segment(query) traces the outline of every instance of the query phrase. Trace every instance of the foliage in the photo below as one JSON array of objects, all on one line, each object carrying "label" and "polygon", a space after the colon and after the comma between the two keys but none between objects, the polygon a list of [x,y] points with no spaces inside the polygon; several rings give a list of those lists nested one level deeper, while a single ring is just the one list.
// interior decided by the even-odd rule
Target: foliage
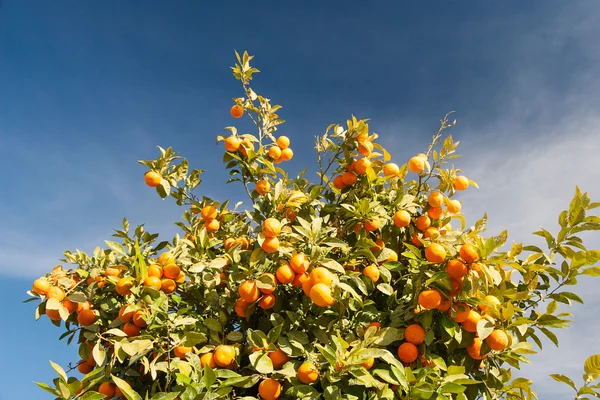
[{"label": "foliage", "polygon": [[[450,164],[459,144],[445,132],[456,124],[446,115],[427,150],[398,167],[370,130],[368,121],[351,118],[344,124],[332,124],[316,140],[318,182],[310,182],[303,173],[291,178],[280,165],[294,156],[288,138],[274,135],[283,122],[276,112],[281,108],[249,87],[255,72],[249,54],[238,55],[232,74],[242,83],[243,97],[235,98],[231,116],[250,118],[257,131],[240,135],[234,125],[216,139],[226,147],[223,160],[233,182],[241,182],[252,204],[247,208],[195,195],[203,170],[189,170],[188,162],[170,148],[160,148],[159,158],[140,162],[149,169],[144,179],[163,198],[171,197],[184,208],[181,234],[166,242],[139,226],[132,230],[126,218],[105,249],[96,248],[92,254],[66,251],[63,265],[36,281],[29,294],[40,301],[35,318],[46,314],[55,325],[67,329],[61,338],[78,344],[80,360],[67,371],[52,363],[58,374],[53,386],[37,384],[60,399],[96,399],[116,397],[129,399],[301,398],[310,399],[518,399],[535,397],[529,380],[512,375],[542,345],[541,336],[558,345],[554,330],[568,327],[572,314],[559,310],[557,305],[583,301],[576,293],[565,291],[582,275],[600,276],[599,251],[586,249],[579,233],[600,229],[600,218],[587,214],[598,205],[577,188],[568,209],[559,214],[560,231],[555,235],[544,229],[533,233],[545,239],[548,249],[517,243],[506,249],[507,232],[485,238],[485,215],[468,229],[455,192],[478,186]],[[85,375],[81,379],[67,376],[75,367]],[[597,365],[586,374],[597,379]],[[585,386],[579,393],[590,394],[593,387]],[[569,383],[568,378],[553,375],[558,380]]]}]

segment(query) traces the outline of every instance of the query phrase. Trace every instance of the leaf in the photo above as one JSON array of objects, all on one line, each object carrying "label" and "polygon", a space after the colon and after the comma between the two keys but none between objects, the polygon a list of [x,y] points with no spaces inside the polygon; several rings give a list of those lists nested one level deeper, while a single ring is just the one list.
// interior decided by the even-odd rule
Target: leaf
[{"label": "leaf", "polygon": [[600,267],[593,267],[583,270],[582,273],[583,275],[598,276],[600,276]]},{"label": "leaf", "polygon": [[67,383],[68,379],[67,380],[67,376],[63,368],[59,365],[51,361],[49,361],[52,367],[57,373],[63,382]]},{"label": "leaf", "polygon": [[265,351],[258,351],[251,354],[249,358],[251,364],[255,369],[258,372],[262,374],[268,374],[273,372],[273,364],[271,359],[270,359]]},{"label": "leaf", "polygon": [[577,390],[575,385],[573,381],[571,379],[564,375],[560,374],[550,374],[549,376],[553,378],[554,380],[565,383],[575,390]]},{"label": "leaf", "polygon": [[394,292],[394,290],[391,285],[390,285],[386,283],[381,283],[377,285],[377,289],[383,293],[389,296],[391,296]]},{"label": "leaf", "polygon": [[600,375],[600,354],[596,354],[591,356],[585,361],[584,366],[584,370],[585,374],[590,375]]},{"label": "leaf", "polygon": [[116,242],[112,241],[108,241],[106,240],[105,242],[110,249],[121,255],[126,256],[127,254],[125,250],[122,245]]},{"label": "leaf", "polygon": [[125,381],[111,374],[111,377],[113,381],[116,385],[122,392],[126,398],[128,400],[142,400],[142,397],[133,390],[129,384]]},{"label": "leaf", "polygon": [[100,400],[105,399],[106,396],[104,394],[94,391],[88,391],[90,392],[86,392],[81,398],[81,400]]},{"label": "leaf", "polygon": [[97,341],[93,349],[92,354],[95,361],[99,366],[103,366],[106,357],[106,353],[103,347],[100,346],[100,341]]}]

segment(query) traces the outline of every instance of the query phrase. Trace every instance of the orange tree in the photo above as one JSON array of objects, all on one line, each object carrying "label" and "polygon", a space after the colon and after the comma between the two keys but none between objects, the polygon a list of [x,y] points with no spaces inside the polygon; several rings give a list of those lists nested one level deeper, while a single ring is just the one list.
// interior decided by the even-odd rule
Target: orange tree
[{"label": "orange tree", "polygon": [[[65,331],[62,337],[79,345],[79,359],[66,370],[52,363],[58,374],[53,385],[37,384],[60,399],[257,399],[295,398],[320,399],[517,399],[534,397],[529,380],[512,375],[544,337],[557,344],[555,329],[568,327],[570,314],[558,309],[558,305],[582,301],[577,294],[564,290],[582,274],[600,275],[600,251],[586,249],[578,233],[600,229],[600,218],[586,214],[599,205],[577,189],[571,204],[559,217],[560,230],[556,236],[544,229],[533,233],[544,238],[548,249],[516,243],[503,249],[508,233],[484,238],[486,216],[467,229],[456,193],[477,185],[448,164],[459,146],[445,131],[456,124],[445,117],[427,150],[400,166],[394,163],[365,120],[349,119],[345,125],[331,125],[316,140],[318,182],[310,182],[303,173],[292,179],[281,167],[294,156],[289,137],[274,135],[282,121],[277,114],[279,108],[249,86],[256,69],[250,65],[251,56],[238,54],[233,76],[242,83],[243,97],[235,98],[230,116],[249,118],[256,128],[255,134],[241,134],[231,125],[217,140],[224,148],[223,160],[233,180],[239,182],[251,200],[250,208],[195,195],[203,170],[190,170],[187,162],[171,149],[161,149],[159,158],[140,162],[146,167],[145,182],[163,198],[172,197],[184,210],[180,233],[169,241],[158,242],[158,235],[124,222],[105,249],[96,248],[92,254],[66,251],[63,262],[72,268],[59,267],[35,281],[29,294],[40,301],[35,317],[44,315]],[[581,395],[595,393],[592,383],[600,374],[599,355],[586,362],[586,380]],[[569,378],[557,374],[552,376],[578,390]],[[76,368],[84,377],[67,377]]]}]

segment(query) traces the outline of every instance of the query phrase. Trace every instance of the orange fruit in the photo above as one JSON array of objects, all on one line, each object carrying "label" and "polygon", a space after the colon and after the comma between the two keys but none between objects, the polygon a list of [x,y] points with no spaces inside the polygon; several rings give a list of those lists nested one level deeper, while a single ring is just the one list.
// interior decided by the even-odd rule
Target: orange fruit
[{"label": "orange fruit", "polygon": [[342,176],[342,181],[346,186],[350,186],[357,182],[357,177],[355,173],[351,171],[346,171]]},{"label": "orange fruit", "polygon": [[411,243],[417,247],[422,247],[423,245],[419,239],[419,235],[416,233],[412,236],[411,241]]},{"label": "orange fruit", "polygon": [[56,321],[61,320],[60,314],[58,310],[50,309],[46,309],[46,314],[50,320]]},{"label": "orange fruit", "polygon": [[479,260],[479,255],[477,251],[477,248],[471,244],[468,244],[468,243],[461,246],[459,253],[462,259],[468,263],[473,263]]},{"label": "orange fruit", "polygon": [[469,181],[467,177],[463,176],[457,176],[453,181],[453,186],[455,190],[463,190],[467,189],[469,185]]},{"label": "orange fruit", "polygon": [[491,334],[485,339],[485,341],[489,347],[493,350],[498,351],[502,351],[508,346],[509,340],[507,335],[504,331],[500,330],[493,330]]},{"label": "orange fruit", "polygon": [[305,362],[298,368],[297,375],[300,381],[305,384],[310,384],[314,382],[318,379],[319,372],[316,366],[309,362]]},{"label": "orange fruit", "polygon": [[231,136],[226,139],[225,138],[224,145],[225,149],[229,152],[236,152],[239,148],[241,144],[241,140],[239,137],[235,136]]},{"label": "orange fruit", "polygon": [[411,221],[411,217],[409,213],[407,211],[403,210],[399,210],[393,215],[394,224],[399,227],[405,227],[409,225]]},{"label": "orange fruit", "polygon": [[225,345],[220,345],[215,348],[214,354],[214,360],[217,365],[221,367],[230,367],[235,361],[235,350],[233,346]]},{"label": "orange fruit", "polygon": [[104,272],[105,276],[113,276],[117,277],[120,276],[121,272],[121,269],[118,267],[107,267]]},{"label": "orange fruit", "polygon": [[77,313],[79,313],[84,310],[88,310],[92,308],[91,305],[92,304],[88,301],[84,301],[86,302],[78,303],[77,309]]},{"label": "orange fruit", "polygon": [[443,194],[439,192],[432,192],[428,197],[428,204],[433,208],[438,208],[442,206],[444,198]]},{"label": "orange fruit", "polygon": [[212,232],[210,233],[216,232],[218,231],[220,227],[220,223],[218,219],[209,219],[204,221],[204,226],[207,232]]},{"label": "orange fruit", "polygon": [[408,167],[411,172],[416,173],[420,173],[424,171],[425,165],[423,158],[415,156],[410,159],[408,163]]},{"label": "orange fruit", "polygon": [[203,219],[214,219],[218,217],[218,211],[215,207],[211,205],[206,205],[208,206],[205,206],[201,209],[200,214]]},{"label": "orange fruit", "polygon": [[265,179],[261,179],[263,180],[259,180],[256,184],[256,191],[261,195],[263,195],[269,192],[270,190],[270,186],[269,182]]},{"label": "orange fruit", "polygon": [[280,136],[277,140],[277,144],[280,148],[281,149],[285,149],[289,147],[290,143],[290,139],[286,136]]},{"label": "orange fruit", "polygon": [[308,280],[309,280],[309,276],[305,271],[304,273],[300,273],[295,275],[293,282],[292,280],[292,285],[296,287],[302,287],[304,282]]},{"label": "orange fruit", "polygon": [[255,151],[254,144],[251,140],[247,139],[243,139],[240,145],[239,149],[238,149],[243,156],[248,156],[248,152],[251,151]]},{"label": "orange fruit", "polygon": [[313,303],[321,307],[325,307],[333,305],[335,301],[331,294],[331,289],[326,285],[322,283],[318,283],[310,289],[310,297]]},{"label": "orange fruit", "polygon": [[307,258],[305,254],[301,253],[296,253],[290,260],[289,266],[298,274],[306,272],[308,268],[309,264],[308,258]]},{"label": "orange fruit", "polygon": [[149,276],[144,279],[143,285],[147,287],[151,287],[157,290],[160,290],[162,284],[161,279],[154,276]]},{"label": "orange fruit", "polygon": [[380,274],[379,270],[377,266],[373,264],[370,265],[363,269],[362,274],[370,278],[373,283],[377,282],[379,280]]},{"label": "orange fruit", "polygon": [[481,360],[487,357],[487,354],[483,354],[482,356],[481,352],[482,342],[480,338],[476,337],[477,338],[474,338],[473,342],[467,346],[467,352],[473,359],[477,360]]},{"label": "orange fruit", "polygon": [[259,385],[258,391],[261,399],[264,400],[274,400],[280,397],[281,391],[281,384],[273,379],[267,378],[262,381]]},{"label": "orange fruit", "polygon": [[149,172],[145,173],[144,179],[147,186],[152,187],[156,187],[160,184],[161,178],[160,174],[158,172],[154,171],[147,171]]},{"label": "orange fruit", "polygon": [[446,268],[447,272],[451,279],[458,279],[463,278],[467,274],[468,270],[467,266],[460,260],[456,259],[451,259],[447,264]]},{"label": "orange fruit", "polygon": [[191,347],[180,346],[176,346],[173,351],[174,351],[174,353],[175,357],[182,358],[186,358],[186,354],[192,352],[193,348]]},{"label": "orange fruit", "polygon": [[179,275],[181,272],[181,270],[179,266],[173,263],[174,264],[169,264],[164,267],[163,272],[165,278],[172,279],[176,279]]},{"label": "orange fruit", "polygon": [[267,294],[273,293],[276,290],[277,282],[276,276],[270,273],[263,273],[260,278],[262,278],[261,281],[268,280],[272,286],[272,288],[259,288],[259,289],[262,293]]},{"label": "orange fruit", "polygon": [[456,213],[460,212],[462,206],[460,202],[457,200],[449,200],[447,204],[447,209],[449,213]]},{"label": "orange fruit", "polygon": [[130,322],[128,322],[121,327],[122,331],[129,337],[135,337],[140,335],[141,328],[136,325]]},{"label": "orange fruit", "polygon": [[445,249],[441,244],[433,243],[426,247],[425,254],[426,258],[429,262],[436,263],[442,263],[446,257],[446,253]]},{"label": "orange fruit", "polygon": [[49,298],[53,298],[59,301],[62,301],[65,297],[65,293],[63,289],[57,286],[53,286],[48,289],[46,295]]},{"label": "orange fruit", "polygon": [[275,218],[267,218],[263,223],[262,227],[262,231],[265,237],[269,238],[272,237],[277,237],[279,234],[281,230],[281,224],[279,220]]},{"label": "orange fruit", "polygon": [[476,332],[477,330],[477,324],[481,319],[481,318],[480,314],[473,310],[470,310],[466,320],[461,323],[461,324],[463,328],[464,329],[469,332]]},{"label": "orange fruit", "polygon": [[158,259],[158,263],[164,266],[165,265],[171,264],[175,263],[175,256],[173,255],[169,252],[165,252],[160,255]]},{"label": "orange fruit", "polygon": [[295,277],[295,273],[293,269],[287,264],[282,264],[276,271],[276,275],[277,281],[278,281],[283,284],[292,283]]},{"label": "orange fruit", "polygon": [[381,224],[380,220],[377,218],[373,218],[372,220],[368,220],[363,222],[363,226],[364,228],[367,232],[371,232],[376,230],[380,228]]},{"label": "orange fruit", "polygon": [[440,233],[437,228],[431,227],[430,227],[426,229],[423,235],[424,238],[428,238],[435,239],[439,237],[440,235]]},{"label": "orange fruit", "polygon": [[236,240],[232,238],[226,238],[223,242],[223,247],[227,250],[231,249],[235,244],[236,246]]},{"label": "orange fruit", "polygon": [[393,176],[397,176],[399,174],[400,170],[397,164],[393,163],[388,163],[387,165],[386,163],[383,169],[384,176],[389,177]]},{"label": "orange fruit", "polygon": [[126,400],[126,398],[125,396],[119,388],[117,387],[115,391],[115,396],[116,396],[121,400]]},{"label": "orange fruit", "polygon": [[417,359],[418,355],[418,351],[417,347],[413,344],[409,342],[405,342],[399,346],[397,352],[399,357],[402,362],[408,363],[412,363]]},{"label": "orange fruit", "polygon": [[427,212],[428,216],[432,219],[438,219],[442,216],[443,212],[442,208],[437,207],[435,208],[430,208]]},{"label": "orange fruit", "polygon": [[260,295],[260,291],[257,286],[256,282],[252,280],[246,280],[240,285],[238,291],[240,298],[241,298],[248,303],[252,303],[256,301]]},{"label": "orange fruit", "polygon": [[313,286],[314,286],[311,281],[309,276],[309,279],[303,281],[301,286],[305,294],[310,297],[310,292]]},{"label": "orange fruit", "polygon": [[336,175],[333,180],[333,184],[335,188],[341,190],[345,188],[346,186],[346,185],[343,180],[343,177],[340,175]]},{"label": "orange fruit", "polygon": [[133,315],[132,318],[132,322],[137,326],[141,328],[145,328],[147,325],[147,323],[144,318],[145,314],[142,310],[136,310]]},{"label": "orange fruit", "polygon": [[268,157],[272,159],[273,160],[279,159],[281,157],[282,151],[279,147],[275,146],[271,147],[270,147],[267,153]]},{"label": "orange fruit", "polygon": [[292,159],[293,157],[293,151],[290,147],[283,149],[281,152],[281,159],[284,161],[288,161]]},{"label": "orange fruit", "polygon": [[366,361],[360,364],[364,367],[364,368],[369,369],[373,367],[375,359],[372,357]]},{"label": "orange fruit", "polygon": [[246,315],[249,304],[245,301],[240,298],[236,300],[236,301],[234,309],[235,312],[239,317],[246,318]]},{"label": "orange fruit", "polygon": [[262,309],[268,309],[272,308],[275,304],[276,299],[275,295],[271,294],[264,294],[260,300],[258,304]]},{"label": "orange fruit", "polygon": [[166,278],[161,280],[161,286],[160,290],[166,294],[169,294],[175,291],[177,286],[175,280]]},{"label": "orange fruit", "polygon": [[175,280],[175,282],[181,284],[185,282],[186,278],[186,277],[185,273],[181,272]]},{"label": "orange fruit", "polygon": [[105,399],[111,399],[115,396],[116,390],[116,386],[114,383],[108,382],[104,382],[98,387],[98,392],[105,395]]},{"label": "orange fruit", "polygon": [[200,363],[202,368],[206,365],[207,365],[211,368],[215,368],[217,365],[214,359],[214,354],[209,352],[204,354],[200,357]]},{"label": "orange fruit", "polygon": [[153,265],[148,266],[147,272],[148,276],[160,278],[162,278],[163,275],[163,271],[162,267],[156,264],[151,264]]},{"label": "orange fruit", "polygon": [[378,322],[371,322],[367,327],[367,329],[371,327],[377,327],[375,328],[379,329],[381,328],[381,324]]},{"label": "orange fruit", "polygon": [[91,310],[83,310],[77,315],[77,320],[79,324],[85,327],[89,326],[95,323],[97,318],[95,313]]},{"label": "orange fruit", "polygon": [[357,223],[354,227],[354,232],[357,236],[358,235],[363,226],[363,224],[359,222],[360,223]]},{"label": "orange fruit", "polygon": [[50,288],[50,284],[48,280],[46,278],[42,277],[34,281],[33,285],[32,286],[32,291],[40,295],[45,295],[48,291]]},{"label": "orange fruit", "polygon": [[118,318],[124,323],[130,322],[133,316],[134,312],[135,311],[130,311],[126,312],[128,305],[126,304],[121,307],[118,314]]},{"label": "orange fruit", "polygon": [[358,152],[365,157],[369,157],[371,154],[373,150],[373,144],[369,141],[365,141],[363,142],[359,142],[358,147]]},{"label": "orange fruit", "polygon": [[276,252],[279,248],[279,241],[277,237],[266,237],[263,242],[261,246],[262,249],[267,253],[271,253]]},{"label": "orange fruit", "polygon": [[80,373],[85,375],[93,371],[94,367],[86,362],[86,361],[83,360],[79,362],[77,368]]},{"label": "orange fruit", "polygon": [[470,310],[470,306],[465,303],[454,303],[451,308],[452,310],[450,314],[452,319],[457,323],[461,323],[467,320],[469,316]]},{"label": "orange fruit", "polygon": [[78,307],[78,303],[72,301],[67,298],[66,297],[62,303],[62,304],[68,311],[70,314],[76,312]]},{"label": "orange fruit", "polygon": [[371,161],[367,158],[359,158],[361,159],[357,160],[354,166],[354,170],[357,174],[361,175],[365,175],[367,171],[367,170],[371,165]]},{"label": "orange fruit", "polygon": [[453,297],[458,295],[459,293],[462,289],[463,284],[463,280],[462,278],[460,279],[451,279],[451,285],[452,289],[449,294]]},{"label": "orange fruit", "polygon": [[289,357],[279,348],[276,350],[268,353],[268,356],[271,360],[275,369],[279,369],[280,368],[288,361],[289,361]]},{"label": "orange fruit", "polygon": [[244,109],[242,106],[235,104],[237,105],[233,105],[230,110],[230,113],[233,118],[239,118],[243,115],[244,111]]},{"label": "orange fruit", "polygon": [[416,225],[419,230],[423,231],[430,227],[431,226],[431,222],[430,218],[426,215],[421,215],[423,216],[419,216],[416,220]]},{"label": "orange fruit", "polygon": [[383,250],[385,247],[385,243],[379,238],[378,237],[375,241],[375,246],[374,246],[369,249],[373,252],[375,252]]},{"label": "orange fruit", "polygon": [[440,305],[439,305],[435,308],[441,311],[447,311],[450,309],[451,305],[451,303],[449,299],[444,296],[441,296],[441,300]]},{"label": "orange fruit", "polygon": [[323,267],[317,267],[311,271],[309,276],[312,284],[315,285],[319,283],[322,283],[328,286],[332,284],[332,275],[328,269]]},{"label": "orange fruit", "polygon": [[423,343],[425,336],[425,331],[420,325],[416,324],[411,324],[406,328],[405,333],[405,337],[406,341],[415,345],[419,345],[419,344]]},{"label": "orange fruit", "polygon": [[[492,295],[488,295],[484,297],[484,302],[485,300],[488,304],[494,308],[499,305],[501,304],[501,303],[498,298]],[[482,312],[484,312],[487,310],[488,306],[489,305],[481,304],[480,303],[479,307]]]},{"label": "orange fruit", "polygon": [[390,252],[387,260],[383,261],[386,262],[393,262],[398,261],[398,254],[393,250],[389,249]]},{"label": "orange fruit", "polygon": [[418,297],[418,303],[422,308],[427,309],[433,309],[439,306],[441,302],[441,297],[440,293],[436,290],[432,289],[428,289],[421,292]]}]

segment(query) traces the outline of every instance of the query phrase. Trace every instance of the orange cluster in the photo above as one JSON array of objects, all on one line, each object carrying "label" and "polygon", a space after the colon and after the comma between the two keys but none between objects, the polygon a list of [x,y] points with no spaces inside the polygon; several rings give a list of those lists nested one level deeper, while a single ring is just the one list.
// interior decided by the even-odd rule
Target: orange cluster
[{"label": "orange cluster", "polygon": [[204,221],[204,226],[207,232],[212,233],[217,232],[220,227],[220,223],[218,218],[219,212],[214,206],[210,205],[205,206],[200,209],[200,208],[193,204],[190,210],[193,214],[199,214]]}]

